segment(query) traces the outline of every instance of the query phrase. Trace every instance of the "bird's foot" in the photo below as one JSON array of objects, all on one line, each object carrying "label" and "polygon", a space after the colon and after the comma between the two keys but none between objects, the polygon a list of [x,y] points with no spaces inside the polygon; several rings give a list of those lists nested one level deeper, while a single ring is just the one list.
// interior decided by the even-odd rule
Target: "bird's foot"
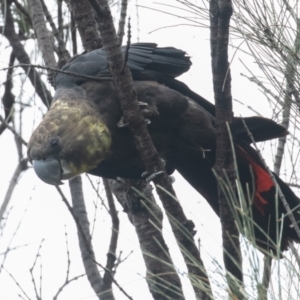
[{"label": "bird's foot", "polygon": [[[123,115],[117,124],[117,127],[120,128],[122,128],[128,126],[128,123],[125,123],[124,120]],[[152,123],[151,122],[150,120],[145,118],[145,122],[147,126],[148,125]]]},{"label": "bird's foot", "polygon": [[117,127],[122,128],[128,126],[128,123],[125,123],[124,120],[123,115],[119,121],[118,120]]},{"label": "bird's foot", "polygon": [[145,107],[149,106],[148,105],[148,103],[140,101],[138,101],[138,105],[140,108]]},{"label": "bird's foot", "polygon": [[141,176],[141,177],[145,179],[145,181],[149,183],[150,182],[155,178],[160,175],[164,173],[164,171],[160,171],[152,173],[151,173],[147,171],[146,171],[142,173]]},{"label": "bird's foot", "polygon": [[[148,103],[140,101],[138,101],[138,105],[140,108],[143,116],[144,116],[146,124],[147,125],[151,124],[150,117],[155,117],[159,116],[159,113],[155,105],[149,105]],[[123,115],[117,124],[117,127],[122,128],[128,126],[128,123],[125,123],[124,120]]]},{"label": "bird's foot", "polygon": [[[149,183],[158,176],[164,173],[164,171],[159,171],[151,174],[147,171],[146,171],[142,173],[141,177],[143,177],[147,183]],[[175,181],[175,177],[173,176],[168,176],[169,179],[171,184],[173,184]]]},{"label": "bird's foot", "polygon": [[[156,105],[149,105],[148,103],[140,101],[138,101],[138,105],[140,108],[145,119],[151,117],[155,117],[159,116],[159,113],[156,107]],[[149,125],[151,123],[150,121]]]},{"label": "bird's foot", "polygon": [[[155,178],[160,175],[164,173],[164,171],[160,171],[152,173],[151,173],[147,171],[146,171],[142,173],[141,176],[143,178],[149,183],[150,182]],[[175,177],[173,176],[168,176],[169,179],[171,184],[173,184],[175,181]],[[164,167],[166,166],[166,161],[164,159],[160,158],[160,160],[161,160]]]}]

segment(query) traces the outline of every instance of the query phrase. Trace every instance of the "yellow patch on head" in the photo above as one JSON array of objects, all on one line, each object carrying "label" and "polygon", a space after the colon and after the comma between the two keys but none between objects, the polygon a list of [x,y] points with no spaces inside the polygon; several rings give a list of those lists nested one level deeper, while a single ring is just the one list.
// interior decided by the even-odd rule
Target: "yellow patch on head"
[{"label": "yellow patch on head", "polygon": [[77,135],[77,140],[80,141],[80,140],[84,140],[84,136],[83,135],[79,135],[78,137]]},{"label": "yellow patch on head", "polygon": [[54,102],[49,111],[45,116],[43,121],[36,130],[35,142],[38,141],[39,144],[35,143],[36,148],[35,152],[41,153],[39,157],[46,157],[49,155],[53,155],[49,146],[49,138],[58,137],[60,141],[60,147],[59,152],[54,153],[57,158],[65,161],[66,176],[70,178],[84,172],[89,171],[94,168],[105,159],[110,152],[110,148],[112,141],[110,132],[105,123],[101,120],[101,116],[98,112],[96,107],[91,103],[84,99],[80,100],[69,100],[59,99]]}]

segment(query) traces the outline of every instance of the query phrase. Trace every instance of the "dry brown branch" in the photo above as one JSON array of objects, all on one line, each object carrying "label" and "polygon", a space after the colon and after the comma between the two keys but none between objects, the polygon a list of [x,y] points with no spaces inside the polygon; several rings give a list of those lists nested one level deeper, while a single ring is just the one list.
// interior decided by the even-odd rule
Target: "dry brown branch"
[{"label": "dry brown branch", "polygon": [[125,23],[126,18],[127,10],[128,1],[126,0],[122,0],[121,3],[120,17],[118,31],[117,35],[118,35],[120,45],[122,45],[123,38],[125,33],[125,31],[124,30],[126,21]]},{"label": "dry brown branch", "polygon": [[14,21],[10,5],[4,5],[4,1],[1,2],[1,7],[3,15],[6,16],[5,25],[2,32],[9,42],[14,52],[16,58],[19,62],[25,64],[22,67],[27,74],[32,84],[35,88],[36,92],[46,106],[49,106],[51,99],[51,94],[47,89],[42,81],[40,75],[33,69],[25,65],[30,65],[30,59],[23,46],[18,35],[15,31],[14,26]]},{"label": "dry brown branch", "polygon": [[[16,285],[24,295],[25,296],[27,300],[31,300],[31,299],[27,294],[23,288],[22,288],[20,284],[17,280],[7,269],[3,267],[3,269],[7,272],[10,277],[14,282]],[[22,297],[22,295],[18,295],[21,297]]]},{"label": "dry brown branch", "polygon": [[[122,73],[122,67],[124,64],[124,60],[107,1],[101,0],[88,0],[97,13],[100,20],[99,27],[102,39],[103,45],[107,53],[107,57],[120,101],[125,122],[129,124],[129,129],[135,141],[136,146],[142,159],[147,171],[151,174],[164,170],[163,174],[153,180],[156,186],[160,186],[164,189],[157,188],[157,192],[168,215],[172,228],[179,246],[181,250],[188,269],[190,278],[197,280],[199,284],[193,286],[196,296],[200,299],[210,299],[211,292],[208,278],[197,248],[193,240],[194,232],[194,226],[191,221],[187,220],[179,203],[174,198],[175,194],[171,182],[164,169],[164,165],[153,145],[152,141],[147,129],[145,121],[138,107],[137,102],[136,94],[133,88],[131,75],[127,67]],[[185,228],[183,232],[173,220],[175,220]],[[199,263],[196,266],[195,262]]]},{"label": "dry brown branch", "polygon": [[[66,205],[74,220],[78,230],[78,234],[80,235],[80,241],[82,244],[84,251],[82,254],[85,255],[85,260],[89,259],[91,261],[95,264],[99,266],[104,270],[108,272],[112,278],[112,281],[128,299],[132,299],[118,283],[113,277],[113,275],[103,266],[94,259],[94,253],[91,247],[91,239],[85,235],[85,231],[82,226],[79,218],[69,203],[67,199],[58,186],[56,188],[62,198],[62,200]],[[79,190],[73,188],[79,185],[73,185],[70,193],[75,193],[77,197],[83,197],[82,192],[79,186]],[[99,297],[103,295],[103,299],[106,299],[106,295],[109,299],[115,299],[112,295],[111,291],[107,291],[107,293],[103,294],[97,294]],[[78,208],[82,212],[80,213],[86,214],[86,212],[82,206],[85,203],[81,201]],[[85,216],[85,229],[88,230],[88,221]],[[95,267],[91,264],[84,266],[92,271],[91,269]],[[82,179],[78,176],[71,180],[80,180]],[[97,285],[98,281],[90,283]],[[94,270],[98,273],[98,269]],[[80,195],[77,194],[78,191]]]},{"label": "dry brown branch", "polygon": [[[98,189],[96,187],[88,174],[86,174],[87,179],[88,177],[89,183],[90,183],[92,188],[97,196],[98,200],[99,198],[101,202],[101,205],[105,208],[108,213],[109,213],[109,209],[104,201],[103,197],[101,197],[101,194],[100,194]],[[96,203],[95,206],[96,208]]]},{"label": "dry brown branch", "polygon": [[[70,58],[70,55],[62,38],[62,34],[61,33],[57,28],[50,13],[49,12],[44,0],[40,0],[42,5],[43,10],[46,18],[48,22],[51,27],[52,31],[52,33],[56,39],[58,43],[58,48],[57,54],[60,60],[64,58]],[[62,25],[60,21],[59,23],[59,27],[62,31],[63,23]],[[58,1],[58,4],[62,2],[60,1]],[[61,19],[60,17],[59,20]]]},{"label": "dry brown branch", "polygon": [[[214,0],[210,0],[210,14],[211,48],[212,63],[213,81],[216,110],[216,158],[214,167],[219,178],[227,183],[224,174],[228,176],[230,186],[235,190],[235,180],[236,176],[230,138],[228,133],[227,124],[231,125],[233,121],[231,87],[231,79],[228,55],[229,27],[232,11],[232,4],[230,0],[224,0],[220,1]],[[225,267],[228,275],[233,275],[240,283],[234,281],[231,276],[227,276],[229,286],[232,294],[236,296],[238,299],[242,299],[239,284],[243,283],[242,260],[239,239],[239,232],[229,204],[219,182],[218,187],[218,195],[220,207],[220,218],[222,226],[223,254]]]},{"label": "dry brown branch", "polygon": [[54,295],[53,300],[57,300],[60,294],[66,286],[73,282],[74,281],[75,281],[85,276],[86,276],[86,274],[83,274],[79,275],[67,280],[58,290],[56,294]]},{"label": "dry brown branch", "polygon": [[90,51],[96,49],[101,48],[102,46],[101,38],[97,29],[97,24],[95,20],[93,10],[90,5],[88,1],[67,0],[68,5],[76,23],[78,31],[80,35],[83,47],[86,51]]},{"label": "dry brown branch", "polygon": [[88,79],[96,81],[110,81],[113,79],[110,77],[102,77],[90,76],[72,72],[66,71],[52,67],[34,64],[20,64],[10,67],[8,67],[0,69],[0,71],[8,70],[9,69],[19,67],[39,68],[42,69],[49,71],[60,73],[61,73],[72,76],[77,77]]},{"label": "dry brown branch", "polygon": [[27,142],[18,134],[20,133],[17,133],[15,129],[7,123],[5,119],[0,115],[0,120],[4,126],[8,129],[14,134],[16,138],[20,140],[23,145],[27,147]]},{"label": "dry brown branch", "polygon": [[154,299],[184,299],[181,288],[181,283],[169,253],[169,250],[164,240],[162,233],[162,225],[163,215],[152,194],[152,187],[144,181],[132,180],[131,181],[122,179],[121,181],[110,180],[112,191],[127,214],[130,221],[135,228],[137,234],[144,259],[147,269],[147,275],[146,279],[151,293]]},{"label": "dry brown branch", "polygon": [[[5,262],[7,257],[10,252],[21,247],[22,246],[11,247],[12,243],[18,232],[23,221],[23,219],[27,212],[28,206],[27,206],[22,216],[18,221],[18,223],[8,243],[6,250],[2,253],[0,254],[4,256],[2,260],[2,262],[0,266],[0,275],[4,267]],[[3,219],[0,219],[1,229],[2,230],[3,230],[5,225],[3,225]],[[28,244],[26,244],[23,246],[28,246]],[[8,214],[6,216],[8,219]],[[2,235],[2,232],[1,233]]]},{"label": "dry brown branch", "polygon": [[[40,279],[40,292],[39,294],[38,290],[34,275],[33,274],[34,269],[36,265],[37,261],[40,256],[40,251],[44,241],[44,238],[41,242],[36,255],[32,266],[30,269],[31,278],[33,285],[35,293],[36,298],[37,300],[41,300],[41,295],[42,279]],[[39,275],[42,276],[42,274]]]},{"label": "dry brown branch", "polygon": [[69,250],[68,241],[67,231],[65,231],[66,242],[67,260],[67,266],[66,277],[65,281],[62,286],[58,289],[57,293],[54,295],[53,300],[57,300],[58,297],[65,287],[74,281],[75,281],[82,277],[86,275],[85,273],[74,277],[71,279],[69,278],[71,262],[70,258],[70,254]]},{"label": "dry brown branch", "polygon": [[[79,244],[82,255],[82,258],[88,279],[97,296],[102,300],[114,299],[111,288],[108,289],[102,285],[102,279],[96,265],[91,257],[94,259],[94,255],[89,228],[89,223],[85,206],[82,188],[81,177],[77,177],[69,180],[71,193],[74,209],[69,208],[72,213],[73,218],[75,219],[78,230]],[[39,0],[29,0],[34,27],[36,31],[40,49],[42,52],[45,64],[53,68],[56,64],[54,56],[54,51],[48,36],[48,30],[47,32],[45,21],[42,15],[42,7]]]},{"label": "dry brown branch", "polygon": [[53,43],[46,25],[43,8],[40,0],[28,0],[28,4],[30,9],[31,16],[33,24],[33,28],[36,33],[38,43],[40,51],[41,51],[43,59],[46,65],[50,67],[55,67],[56,63],[54,55]]},{"label": "dry brown branch", "polygon": [[[106,299],[115,299],[112,292],[111,285],[107,286],[103,285],[103,281],[95,263],[95,256],[93,248],[91,241],[92,239],[90,233],[89,226],[90,226],[86,210],[82,188],[81,176],[77,176],[69,181],[73,207],[73,212],[77,219],[76,226],[77,224],[78,232],[79,245],[81,252],[82,258],[86,273],[88,279],[95,293],[101,300]],[[78,227],[80,223],[81,231]]]},{"label": "dry brown branch", "polygon": [[[4,110],[5,115],[5,119],[7,123],[10,123],[13,118],[13,108],[15,101],[15,96],[12,92],[13,86],[13,82],[12,77],[13,73],[13,69],[9,69],[6,76],[6,80],[4,84],[4,89],[5,87],[4,93],[2,97],[2,102]],[[12,50],[10,57],[8,66],[13,66],[15,60],[15,56],[13,52]],[[0,126],[0,136],[7,127],[3,122]]]},{"label": "dry brown branch", "polygon": [[109,212],[111,217],[112,223],[112,228],[111,237],[108,254],[107,255],[107,259],[104,276],[103,277],[103,284],[106,288],[107,289],[111,288],[112,282],[112,275],[114,274],[115,270],[114,270],[116,258],[116,252],[118,240],[119,232],[119,222],[118,213],[115,206],[113,196],[107,179],[103,178],[103,182],[109,207]]},{"label": "dry brown branch", "polygon": [[14,3],[16,7],[24,16],[28,24],[32,26],[32,21],[30,15],[24,7],[25,6],[23,6],[16,0],[11,1]]},{"label": "dry brown branch", "polygon": [[28,166],[27,165],[28,162],[27,159],[24,159],[19,162],[17,167],[10,181],[10,183],[2,204],[0,208],[0,221],[1,221],[3,217],[8,205],[10,201],[14,190],[17,185],[18,181],[18,180],[23,171],[27,170]]},{"label": "dry brown branch", "polygon": [[101,268],[107,271],[107,273],[111,275],[112,279],[112,280],[114,283],[119,289],[126,297],[127,298],[130,300],[133,300],[133,298],[127,294],[123,288],[117,283],[113,277],[113,275],[108,271],[110,270],[106,270],[104,266],[103,266],[99,263],[93,259],[92,259],[95,263],[96,264]]}]

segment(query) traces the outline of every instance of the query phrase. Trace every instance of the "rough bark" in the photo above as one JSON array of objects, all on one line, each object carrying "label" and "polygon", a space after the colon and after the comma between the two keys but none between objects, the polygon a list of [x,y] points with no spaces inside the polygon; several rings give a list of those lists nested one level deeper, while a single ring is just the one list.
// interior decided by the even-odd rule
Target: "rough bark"
[{"label": "rough bark", "polygon": [[101,48],[102,46],[101,38],[97,29],[97,25],[94,16],[93,10],[90,5],[88,1],[82,0],[84,1],[68,0],[69,6],[75,21],[77,25],[77,28],[79,32],[83,46],[86,51],[90,51],[94,49]]},{"label": "rough bark", "polygon": [[[43,8],[40,0],[28,0],[34,31],[36,32],[39,48],[42,54],[43,59],[46,65],[50,67],[55,67],[56,63],[54,55],[53,42],[53,37],[47,29],[44,14]],[[49,70],[48,73],[49,75]]]},{"label": "rough bark", "polygon": [[125,28],[126,21],[126,17],[128,1],[126,0],[122,0],[121,3],[121,9],[119,22],[118,31],[117,35],[118,35],[120,45],[122,45],[122,43],[125,32],[124,28]]},{"label": "rough bark", "polygon": [[[13,82],[12,78],[13,72],[13,68],[9,69],[8,69],[5,83],[4,84],[4,88],[5,88],[2,99],[3,108],[4,108],[5,119],[7,123],[9,123],[13,120],[12,115],[13,117],[13,109],[15,101],[15,96],[12,92],[13,86]],[[9,63],[8,66],[13,66],[15,60],[15,56],[12,50],[10,57]],[[6,128],[7,128],[3,122],[0,126],[0,136]]]},{"label": "rough bark", "polygon": [[116,252],[118,240],[119,232],[119,222],[118,213],[116,209],[111,189],[109,183],[107,179],[103,179],[103,181],[105,188],[106,196],[108,201],[109,211],[111,217],[112,223],[112,231],[109,249],[107,256],[107,258],[106,269],[110,271],[109,272],[105,272],[103,278],[103,286],[107,288],[111,288],[112,284],[112,276],[113,270],[115,266],[116,256]]},{"label": "rough bark", "polygon": [[[20,41],[19,37],[14,28],[14,22],[10,6],[11,2],[7,0],[7,4],[5,7],[3,1],[1,6],[2,10],[4,16],[6,16],[4,29],[3,33],[9,42],[14,52],[16,59],[21,63],[29,65],[31,63],[29,57],[24,48],[24,47]],[[31,68],[27,66],[22,66],[29,79],[34,87],[36,92],[46,106],[49,106],[51,102],[51,95],[45,86],[38,72],[36,72],[34,68]]]},{"label": "rough bark", "polygon": [[[112,280],[109,285],[104,285],[97,266],[91,241],[91,237],[89,229],[89,223],[85,206],[82,188],[81,176],[80,178],[79,176],[69,181],[73,205],[73,210],[78,232],[80,250],[81,250],[83,264],[89,281],[98,298],[102,300],[115,300],[111,288]],[[45,64],[50,67],[55,67],[56,65],[54,54],[53,44],[47,30],[41,2],[38,0],[29,0],[29,2],[32,18],[33,25],[35,30],[39,45]]]},{"label": "rough bark", "polygon": [[[70,55],[63,40],[62,35],[62,25],[61,10],[59,10],[58,18],[59,22],[59,29],[57,29],[57,28],[50,13],[49,12],[44,0],[41,0],[42,7],[46,18],[48,22],[51,27],[53,36],[54,36],[57,41],[58,44],[57,51],[56,50],[59,60],[60,60],[64,58],[70,58]],[[61,7],[61,1],[58,1],[58,7],[62,8]]]},{"label": "rough bark", "polygon": [[153,180],[157,188],[157,192],[161,200],[166,211],[179,246],[186,263],[195,294],[198,299],[209,299],[211,294],[209,282],[198,250],[194,242],[193,237],[195,233],[194,228],[194,224],[186,218],[178,201],[174,199],[175,195],[172,185],[164,169],[164,165],[157,152],[153,144],[145,123],[145,121],[138,107],[137,102],[136,94],[133,88],[131,75],[127,67],[124,68],[124,59],[122,54],[110,11],[107,1],[101,0],[89,0],[91,4],[97,13],[100,20],[98,25],[100,30],[103,45],[107,52],[107,57],[123,112],[125,122],[129,124],[129,129],[135,141],[136,146],[148,172],[152,173],[164,170],[164,174],[158,177]]},{"label": "rough bark", "polygon": [[[79,244],[81,252],[83,264],[86,272],[87,277],[95,293],[100,300],[113,300],[115,299],[112,292],[111,287],[107,287],[103,285],[103,281],[98,270],[98,268],[95,262],[95,255],[92,246],[91,242],[91,238],[89,226],[90,226],[86,210],[82,188],[82,183],[81,178],[82,177],[78,176],[70,180],[70,189],[72,198],[73,210],[78,219],[79,222],[85,238],[83,238],[81,230],[78,229]],[[86,242],[90,245],[87,248]]]},{"label": "rough bark", "polygon": [[152,188],[144,181],[131,181],[123,179],[119,182],[115,180],[109,180],[113,192],[127,214],[130,221],[135,228],[137,234],[147,270],[146,278],[151,294],[155,300],[180,299],[184,299],[182,292],[182,288],[180,280],[170,256],[168,247],[165,242],[162,233],[162,227],[163,215],[152,194]]},{"label": "rough bark", "polygon": [[[232,4],[230,0],[210,0],[210,7],[211,53],[212,61],[213,81],[216,109],[216,159],[214,167],[218,177],[226,182],[225,171],[229,179],[231,185],[235,190],[235,180],[236,174],[231,148],[231,143],[228,131],[227,124],[231,125],[233,121],[231,87],[231,78],[228,60],[228,50],[229,28],[230,19],[232,14]],[[223,250],[224,262],[227,273],[232,275],[242,283],[243,277],[241,261],[241,255],[239,241],[239,234],[234,217],[231,211],[230,204],[222,190],[221,185],[219,180],[218,189],[218,194],[220,206],[220,218],[222,226]],[[235,285],[231,276],[227,276],[231,293],[239,295],[238,291],[239,287]]]}]

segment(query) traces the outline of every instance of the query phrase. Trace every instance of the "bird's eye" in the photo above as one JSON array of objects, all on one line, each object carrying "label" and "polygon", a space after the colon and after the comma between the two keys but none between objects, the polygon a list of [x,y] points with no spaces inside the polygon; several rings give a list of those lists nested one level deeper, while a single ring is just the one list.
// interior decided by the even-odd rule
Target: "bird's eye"
[{"label": "bird's eye", "polygon": [[58,148],[56,147],[60,144],[59,143],[58,139],[53,139],[50,143],[50,147],[53,149]]}]

